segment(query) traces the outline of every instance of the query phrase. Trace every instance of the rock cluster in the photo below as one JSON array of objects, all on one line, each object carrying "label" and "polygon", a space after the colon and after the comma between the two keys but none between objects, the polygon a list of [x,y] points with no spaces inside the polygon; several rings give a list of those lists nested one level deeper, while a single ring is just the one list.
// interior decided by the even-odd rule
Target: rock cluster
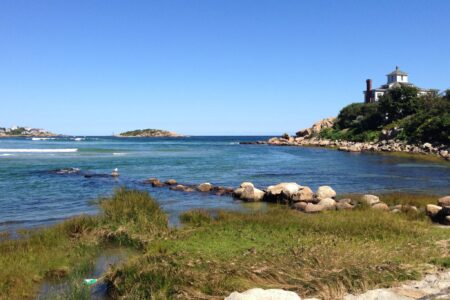
[{"label": "rock cluster", "polygon": [[416,154],[424,154],[433,155],[450,161],[450,149],[446,146],[443,145],[435,147],[429,143],[425,143],[422,145],[410,145],[398,140],[384,140],[377,142],[355,142],[336,140],[323,139],[316,137],[291,137],[275,137],[268,140],[265,144],[283,146],[312,146],[336,148],[341,151],[352,152],[400,152]]},{"label": "rock cluster", "polygon": [[446,197],[439,198],[437,202],[437,205],[432,204],[428,204],[426,207],[426,212],[433,222],[439,223],[445,225],[450,225],[450,196],[444,196]]},{"label": "rock cluster", "polygon": [[233,189],[229,187],[217,186],[212,185],[212,184],[207,182],[196,185],[194,184],[180,184],[174,179],[169,179],[163,182],[157,178],[150,178],[146,180],[145,179],[144,184],[150,184],[154,187],[168,187],[170,190],[186,192],[188,193],[197,191],[197,192],[214,194],[219,196],[226,195],[230,195],[233,193]]},{"label": "rock cluster", "polygon": [[394,128],[387,130],[382,130],[380,137],[380,141],[374,142],[356,142],[337,140],[324,139],[319,137],[319,133],[324,129],[333,127],[336,118],[327,118],[315,123],[311,127],[298,131],[294,137],[286,133],[279,137],[275,137],[271,138],[267,141],[247,142],[243,142],[240,144],[265,144],[281,146],[311,146],[336,148],[341,151],[354,152],[400,152],[416,154],[424,154],[433,155],[450,161],[450,149],[447,145],[434,146],[428,142],[421,145],[411,145],[397,139],[398,134],[403,130],[400,128]]}]

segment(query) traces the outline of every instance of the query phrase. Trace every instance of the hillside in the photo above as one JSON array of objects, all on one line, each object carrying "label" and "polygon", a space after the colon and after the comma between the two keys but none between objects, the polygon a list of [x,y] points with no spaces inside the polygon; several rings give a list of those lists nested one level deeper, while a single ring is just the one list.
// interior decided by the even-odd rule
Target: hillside
[{"label": "hillside", "polygon": [[333,126],[320,131],[319,136],[324,139],[364,142],[395,139],[412,144],[430,143],[436,146],[442,145],[450,146],[450,89],[442,95],[437,94],[425,96],[418,96],[416,88],[408,87],[400,87],[389,91],[376,103],[352,103],[341,110]]}]

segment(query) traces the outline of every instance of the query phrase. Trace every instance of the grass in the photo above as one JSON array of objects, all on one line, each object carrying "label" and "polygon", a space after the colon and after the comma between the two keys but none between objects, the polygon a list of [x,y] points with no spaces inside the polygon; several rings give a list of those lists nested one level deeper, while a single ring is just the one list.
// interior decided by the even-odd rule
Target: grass
[{"label": "grass", "polygon": [[0,241],[0,299],[29,299],[34,297],[44,279],[67,283],[68,288],[51,297],[58,299],[89,299],[89,289],[80,282],[83,277],[94,264],[96,257],[111,243],[123,247],[138,249],[138,254],[131,256],[125,263],[111,268],[104,276],[114,297],[132,299],[219,299],[235,290],[243,290],[254,287],[290,289],[304,296],[316,296],[326,299],[335,299],[347,292],[356,292],[375,287],[388,286],[402,280],[419,278],[425,266],[429,263],[446,267],[449,261],[448,242],[448,230],[431,226],[428,219],[410,219],[407,214],[395,214],[372,210],[339,211],[308,215],[276,205],[264,211],[242,213],[236,212],[195,210],[181,214],[182,227],[174,229],[167,228],[167,218],[155,201],[145,192],[120,189],[112,197],[99,200],[101,212],[98,216],[83,216],[71,219],[49,228],[24,232],[20,239]]},{"label": "grass", "polygon": [[[145,192],[122,189],[116,191],[111,198],[100,200],[101,213],[97,216],[80,216],[50,227],[38,230],[22,231],[18,239],[0,241],[0,299],[29,299],[34,298],[39,288],[39,284],[45,280],[55,280],[81,278],[83,273],[92,265],[102,249],[112,243],[128,246],[142,247],[154,237],[163,235],[168,229],[167,224],[167,217],[152,198]],[[80,285],[78,291],[82,294],[85,289]],[[75,288],[71,289],[76,292]]]},{"label": "grass", "polygon": [[209,216],[209,222],[205,211],[195,211],[184,214],[181,219],[186,222],[183,228],[172,233],[169,238],[148,244],[145,255],[135,258],[124,265],[111,271],[107,277],[113,287],[114,295],[135,299],[165,299],[178,298],[219,299],[235,290],[243,290],[257,286],[265,288],[277,287],[292,290],[304,296],[317,296],[327,299],[334,299],[347,292],[358,292],[368,288],[386,286],[398,281],[418,278],[423,264],[432,262],[432,258],[448,257],[448,252],[436,246],[436,242],[447,237],[445,230],[430,227],[428,221],[411,221],[406,216],[371,210],[363,210],[347,212],[328,212],[323,214],[309,215],[282,208],[273,208],[266,212],[252,213],[218,212],[216,217]]}]

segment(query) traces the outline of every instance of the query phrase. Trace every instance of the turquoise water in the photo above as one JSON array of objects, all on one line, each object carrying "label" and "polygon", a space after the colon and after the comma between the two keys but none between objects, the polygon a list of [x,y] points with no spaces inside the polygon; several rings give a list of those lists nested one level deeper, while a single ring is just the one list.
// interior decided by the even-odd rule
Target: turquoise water
[{"label": "turquoise water", "polygon": [[[142,184],[143,179],[157,177],[163,180],[173,178],[182,183],[193,183],[210,182],[214,184],[235,187],[243,181],[251,181],[261,187],[284,181],[294,181],[315,189],[321,185],[331,185],[338,193],[357,192],[371,192],[375,193],[394,190],[442,194],[450,194],[450,164],[436,163],[387,155],[348,153],[318,148],[280,147],[261,145],[239,145],[238,141],[257,141],[268,137],[192,137],[175,139],[151,138],[86,137],[82,138],[60,138],[44,140],[20,139],[0,139],[0,230],[11,230],[23,227],[31,227],[49,224],[80,213],[94,214],[99,210],[92,199],[111,194],[114,189],[123,186],[148,190],[161,204],[175,223],[179,212],[197,207],[241,209],[243,205],[228,197],[172,191],[164,188],[154,188]],[[120,178],[95,176],[88,179],[79,174],[57,174],[51,170],[71,167],[79,168],[81,172],[97,174],[110,174],[114,168],[119,168]]]}]

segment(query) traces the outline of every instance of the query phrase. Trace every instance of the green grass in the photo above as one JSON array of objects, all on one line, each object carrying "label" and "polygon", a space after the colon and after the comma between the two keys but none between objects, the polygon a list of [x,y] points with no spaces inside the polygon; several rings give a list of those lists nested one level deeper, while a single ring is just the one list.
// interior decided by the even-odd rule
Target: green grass
[{"label": "green grass", "polygon": [[243,290],[257,286],[266,288],[275,287],[293,290],[304,296],[313,295],[329,299],[335,298],[346,292],[356,292],[372,287],[387,286],[397,281],[418,278],[423,264],[443,255],[436,242],[446,237],[446,231],[430,227],[427,221],[410,221],[406,216],[371,210],[363,210],[347,212],[329,212],[322,214],[309,215],[282,208],[273,208],[266,212],[252,213],[219,212],[216,217],[207,217],[206,212],[193,212],[184,217],[185,227],[175,232],[167,239],[155,241],[147,246],[145,255],[135,258],[123,266],[112,271],[108,276],[116,296],[123,296],[134,299],[201,298],[220,298],[235,290]]},{"label": "green grass", "polygon": [[[440,266],[448,266],[448,230],[432,226],[428,219],[410,218],[406,213],[396,214],[367,209],[327,212],[309,215],[280,206],[272,206],[263,211],[241,213],[237,212],[196,210],[181,214],[182,227],[168,229],[167,218],[155,201],[145,192],[121,189],[112,196],[99,201],[101,211],[98,216],[81,216],[48,228],[23,232],[22,239],[0,241],[0,299],[34,299],[42,280],[67,281],[68,288],[58,294],[48,296],[52,299],[89,299],[89,289],[80,282],[93,266],[98,255],[113,242],[115,246],[138,249],[127,261],[109,270],[104,277],[113,296],[131,299],[168,299],[175,298],[218,299],[236,290],[243,290],[254,287],[290,289],[304,296],[316,296],[326,299],[334,299],[347,292],[358,292],[369,288],[387,286],[402,280],[419,278],[426,264],[431,263]],[[386,202],[425,203],[424,198],[408,198],[392,194],[381,199]]]},{"label": "green grass", "polygon": [[[74,218],[48,228],[21,232],[19,239],[7,240],[0,241],[0,299],[29,299],[34,297],[42,281],[64,279],[71,280],[75,278],[79,279],[94,262],[102,249],[112,243],[129,246],[142,247],[149,241],[157,236],[161,236],[168,230],[167,223],[167,217],[152,198],[145,192],[121,189],[116,191],[112,197],[100,201],[101,213],[97,216],[82,216]],[[77,290],[76,285],[71,284],[72,290],[77,295],[85,290],[81,284]]]}]

